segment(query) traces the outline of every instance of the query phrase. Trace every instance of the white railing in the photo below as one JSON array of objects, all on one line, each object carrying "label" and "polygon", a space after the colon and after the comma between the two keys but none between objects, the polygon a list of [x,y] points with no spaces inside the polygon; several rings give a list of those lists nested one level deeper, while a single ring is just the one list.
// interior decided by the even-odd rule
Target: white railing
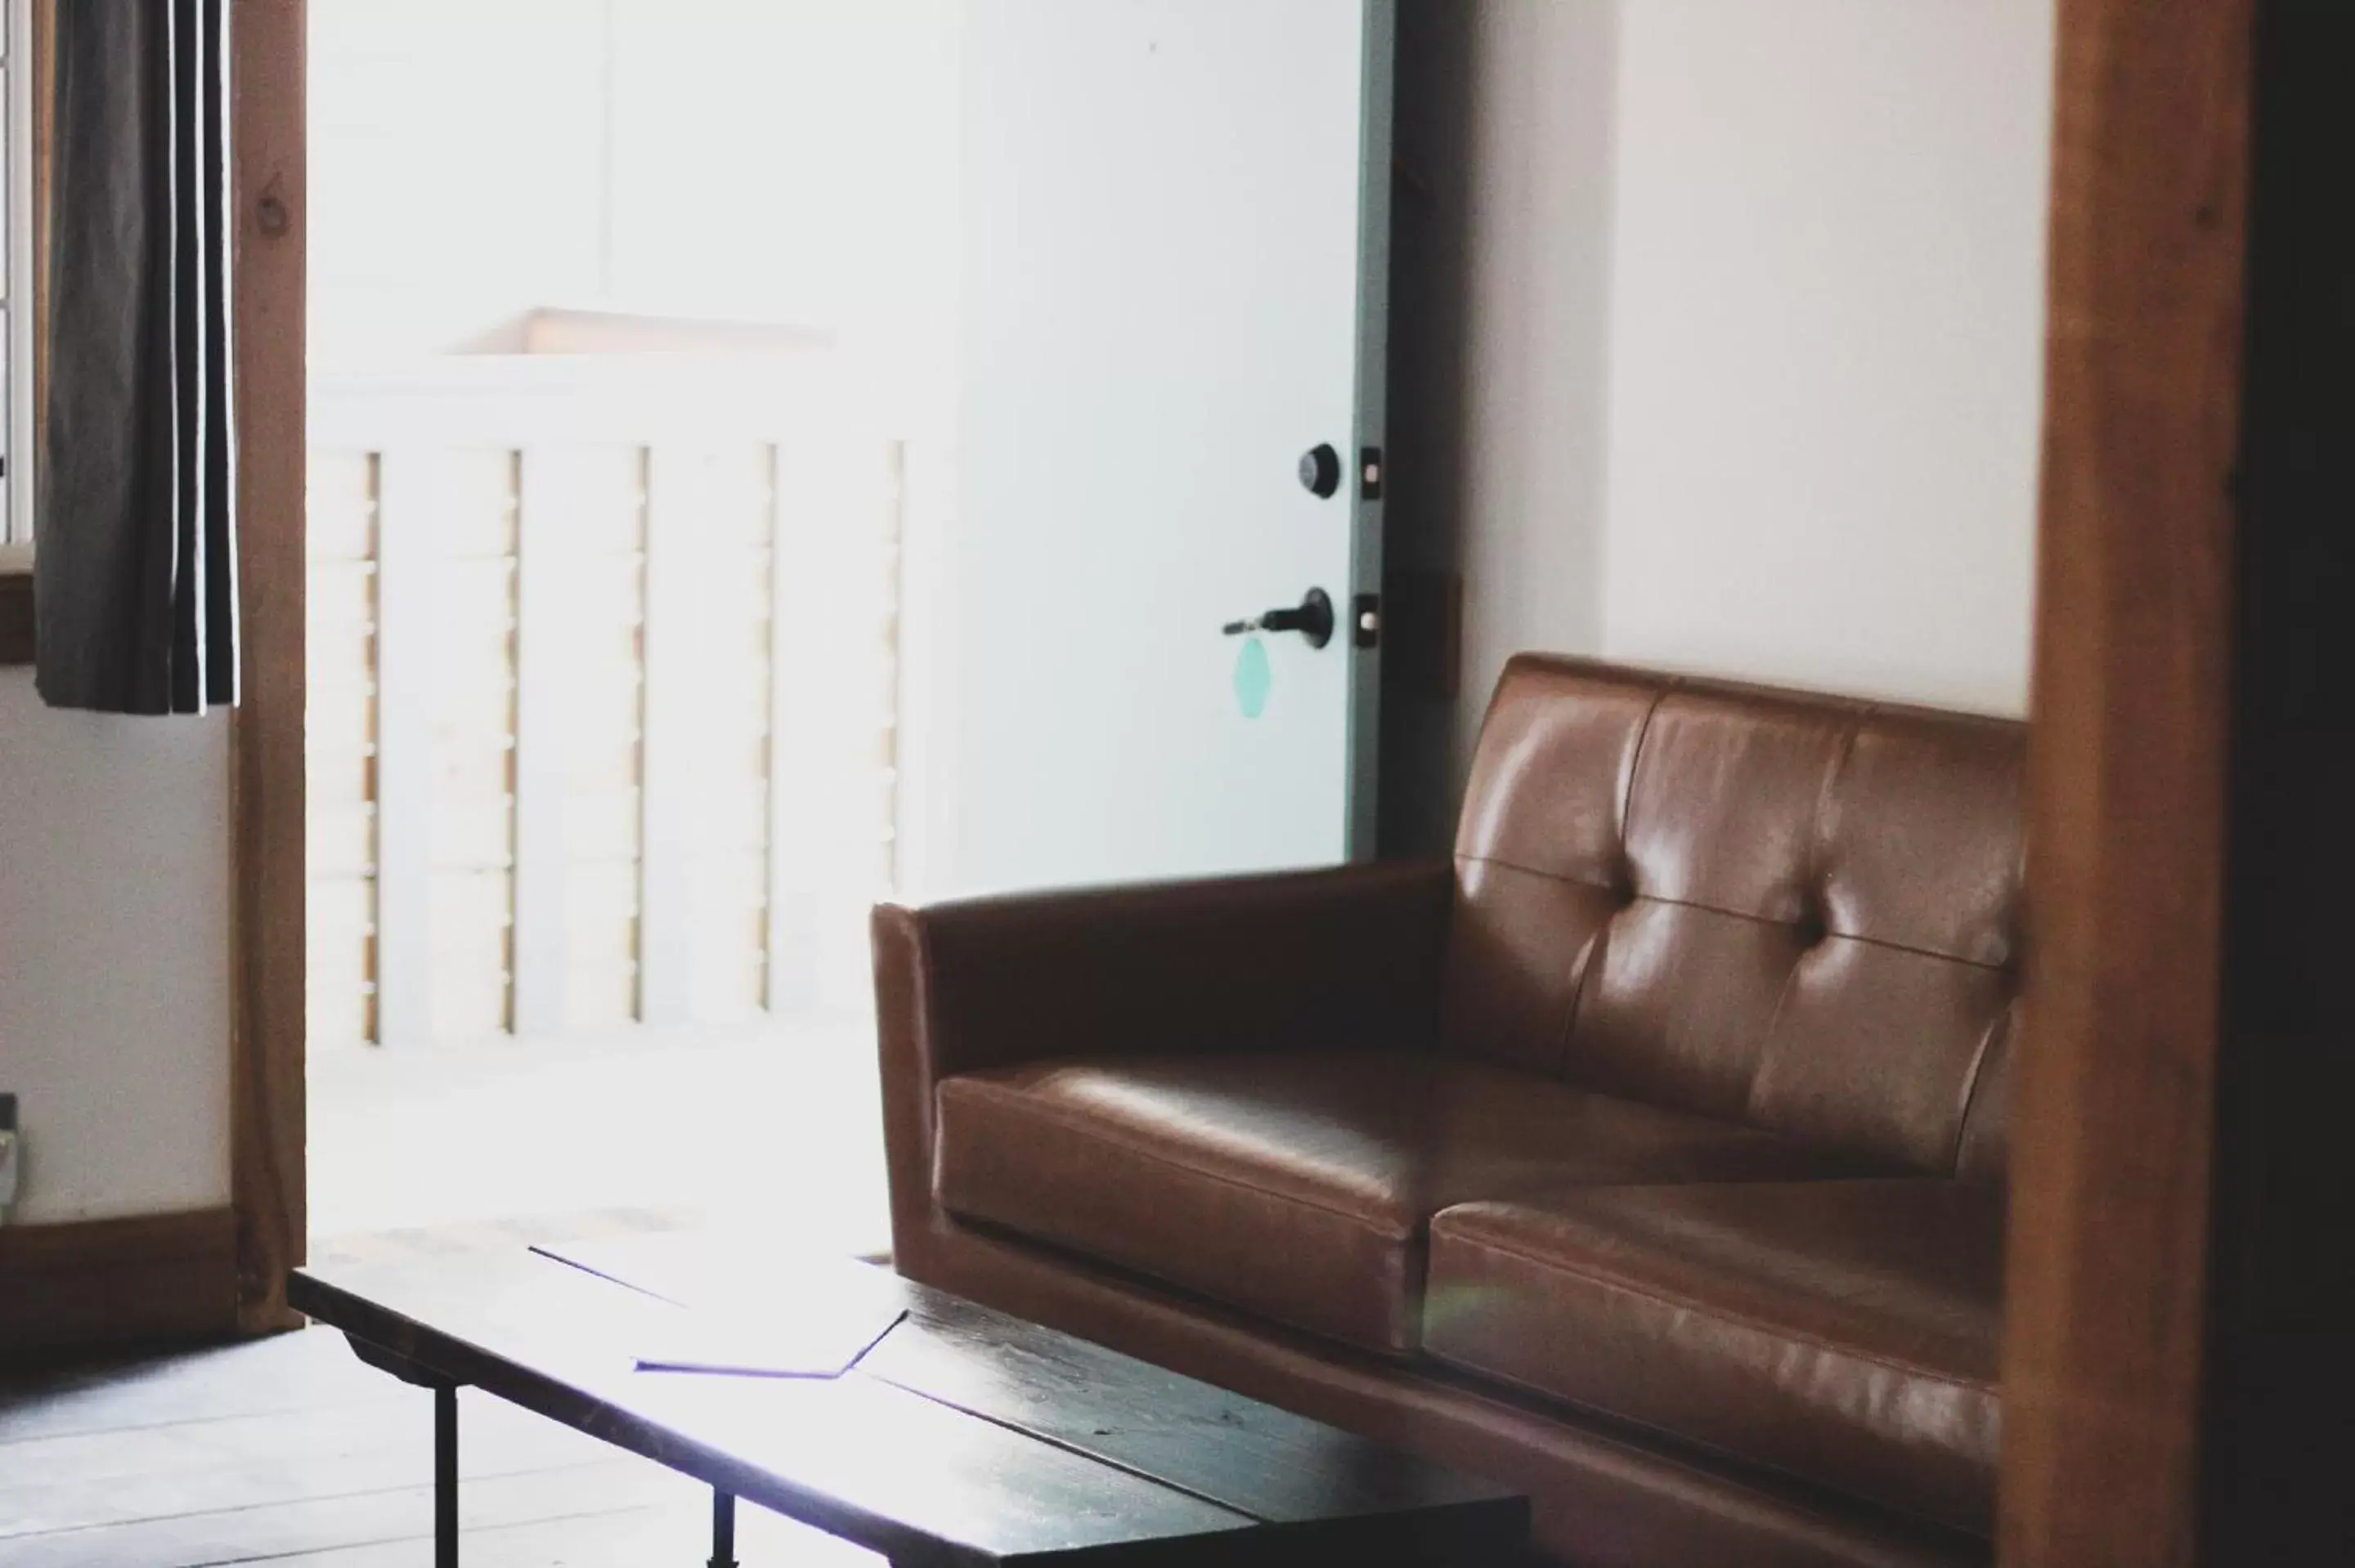
[{"label": "white railing", "polygon": [[461,355],[354,374],[314,373],[310,401],[309,600],[310,1012],[313,1039],[403,1043],[740,1018],[846,1001],[863,969],[863,908],[892,884],[900,496],[909,445],[844,386],[826,355],[692,354]]}]

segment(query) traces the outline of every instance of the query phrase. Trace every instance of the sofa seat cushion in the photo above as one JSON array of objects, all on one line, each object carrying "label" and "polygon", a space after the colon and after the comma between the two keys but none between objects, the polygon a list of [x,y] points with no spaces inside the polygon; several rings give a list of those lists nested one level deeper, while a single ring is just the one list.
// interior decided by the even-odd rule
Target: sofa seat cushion
[{"label": "sofa seat cushion", "polygon": [[1999,1417],[1998,1370],[2003,1198],[1995,1185],[1914,1180],[1574,1190],[1533,1202],[1476,1203],[1444,1211],[1433,1221],[1425,1347],[1440,1360],[1829,1486],[1979,1532],[1990,1529]]},{"label": "sofa seat cushion", "polygon": [[1771,1134],[1590,1093],[1508,1068],[1414,1053],[1256,1053],[1071,1059],[948,1077],[938,1087],[934,1189],[945,1210],[1169,1283],[1255,1314],[1391,1355],[1409,1355],[1419,1344],[1427,1225],[1432,1213],[1453,1203],[1582,1183],[1787,1178],[1837,1169],[1835,1158]]}]

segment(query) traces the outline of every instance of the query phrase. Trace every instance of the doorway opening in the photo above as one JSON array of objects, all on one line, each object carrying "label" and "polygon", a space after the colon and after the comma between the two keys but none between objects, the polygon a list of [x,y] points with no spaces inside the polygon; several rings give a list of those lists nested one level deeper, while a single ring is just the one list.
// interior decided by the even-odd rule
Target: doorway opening
[{"label": "doorway opening", "polygon": [[[1121,5],[741,0],[317,0],[310,22],[309,707],[313,1234],[630,1209],[795,1225],[868,1252],[884,1245],[883,1181],[864,919],[871,902],[1327,865],[1372,850],[1380,646],[1391,9],[1379,0]],[[1065,1054],[1119,1049],[1105,1039],[1040,1039]]]},{"label": "doorway opening", "polygon": [[308,979],[311,1233],[329,1251],[348,1236],[523,1221],[540,1228],[720,1222],[794,1228],[841,1252],[887,1245],[865,933],[866,908],[914,879],[904,719],[924,696],[905,669],[906,547],[943,444],[954,191],[952,7],[943,0],[771,3],[544,0],[313,0],[309,15]]}]

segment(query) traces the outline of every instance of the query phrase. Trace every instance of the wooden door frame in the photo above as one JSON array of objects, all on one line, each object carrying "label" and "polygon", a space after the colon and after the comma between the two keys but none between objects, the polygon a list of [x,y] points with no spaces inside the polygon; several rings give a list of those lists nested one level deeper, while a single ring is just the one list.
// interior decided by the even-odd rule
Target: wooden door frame
[{"label": "wooden door frame", "polygon": [[2340,211],[2355,155],[2355,119],[2339,79],[2355,50],[2355,14],[2336,0],[2061,0],[2044,463],[2030,783],[2031,957],[2024,991],[2006,1306],[1998,1550],[2006,1566],[2345,1562],[2355,1550],[2355,1501],[2343,1478],[2348,1321],[2355,1310],[2355,1161],[2345,1153],[2344,1107],[2355,1095],[2355,999],[2342,975],[2354,928],[2355,834],[2344,825],[2355,764],[2344,717],[2355,694],[2355,544],[2344,524],[2355,490],[2355,402],[2344,369],[2355,354],[2355,249]]},{"label": "wooden door frame", "polygon": [[[231,311],[235,362],[241,692],[231,726],[231,904],[224,945],[231,978],[229,1205],[124,1219],[11,1228],[0,1255],[0,1357],[112,1340],[270,1331],[300,1324],[284,1305],[283,1278],[305,1250],[305,562],[304,0],[229,0],[231,209],[235,216]],[[0,575],[0,665],[32,662],[32,578]],[[37,7],[37,54],[47,11]]]},{"label": "wooden door frame", "polygon": [[242,691],[232,722],[234,949],[230,1107],[231,1206],[235,1221],[236,1327],[255,1333],[300,1324],[284,1301],[285,1274],[306,1255],[306,1195],[304,708],[305,705],[305,0],[231,0],[233,205],[237,226],[233,277],[237,402]]},{"label": "wooden door frame", "polygon": [[[2232,490],[2239,438],[2254,0],[2168,7],[2136,0],[2060,0],[2046,402],[2030,795],[2031,950],[2019,1066],[2003,1377],[2006,1408],[1998,1549],[2005,1564],[2189,1563],[2199,1554],[2224,983],[2235,531]],[[235,0],[240,503],[247,682],[234,737],[236,932],[231,1150],[240,1328],[254,1332],[291,1325],[282,1279],[304,1254],[304,0]]]},{"label": "wooden door frame", "polygon": [[[300,1325],[284,1302],[284,1276],[305,1254],[305,558],[304,0],[230,0],[232,281],[238,470],[238,567],[240,583],[240,700],[231,717],[231,906],[223,947],[230,972],[229,1202],[225,1208],[11,1229],[0,1249],[0,1356],[113,1340],[269,1331]],[[31,578],[0,576],[0,663],[31,662]]]}]

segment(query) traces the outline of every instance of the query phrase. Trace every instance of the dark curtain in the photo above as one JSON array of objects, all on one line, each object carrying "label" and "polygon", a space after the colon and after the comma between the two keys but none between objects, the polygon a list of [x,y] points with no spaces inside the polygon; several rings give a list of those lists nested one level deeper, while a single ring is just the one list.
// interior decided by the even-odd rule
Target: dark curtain
[{"label": "dark curtain", "polygon": [[236,700],[238,673],[228,191],[226,0],[69,0],[56,8],[51,281],[46,449],[37,476],[36,555],[37,686],[50,705],[133,714],[195,713]]}]

